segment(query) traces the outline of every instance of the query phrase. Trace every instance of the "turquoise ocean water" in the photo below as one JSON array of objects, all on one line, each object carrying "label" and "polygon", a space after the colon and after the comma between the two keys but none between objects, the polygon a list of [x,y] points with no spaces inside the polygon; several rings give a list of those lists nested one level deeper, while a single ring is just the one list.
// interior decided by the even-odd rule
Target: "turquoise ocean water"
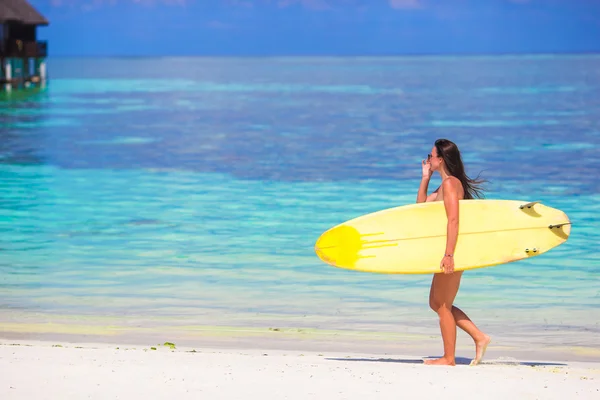
[{"label": "turquoise ocean water", "polygon": [[350,58],[192,58],[50,59],[50,82],[44,90],[22,94],[3,95],[0,104],[0,323],[4,332],[25,331],[35,323],[97,321],[151,329],[158,322],[184,330],[197,326],[287,327],[438,335],[437,318],[428,308],[429,275],[366,275],[321,264],[313,252],[314,241],[327,228],[365,213],[414,202],[420,178],[420,163],[438,137],[450,138],[460,146],[469,173],[489,179],[487,198],[538,201],[565,211],[574,223],[569,242],[541,256],[519,262],[465,273],[457,301],[482,329],[502,339],[504,344],[525,348],[542,344],[593,349],[600,332],[600,55],[553,56]]}]

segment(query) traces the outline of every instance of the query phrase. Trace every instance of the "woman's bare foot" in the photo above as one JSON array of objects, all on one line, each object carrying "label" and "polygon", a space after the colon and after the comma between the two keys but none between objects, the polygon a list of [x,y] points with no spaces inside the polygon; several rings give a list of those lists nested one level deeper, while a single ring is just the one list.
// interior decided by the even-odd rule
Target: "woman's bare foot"
[{"label": "woman's bare foot", "polygon": [[443,357],[442,358],[430,360],[424,360],[424,364],[429,365],[444,365],[455,366],[455,361],[456,360]]},{"label": "woman's bare foot", "polygon": [[487,347],[491,341],[491,337],[487,335],[484,335],[483,339],[480,340],[475,343],[476,345],[476,354],[475,358],[471,361],[470,365],[473,366],[478,365],[483,358],[485,354]]}]

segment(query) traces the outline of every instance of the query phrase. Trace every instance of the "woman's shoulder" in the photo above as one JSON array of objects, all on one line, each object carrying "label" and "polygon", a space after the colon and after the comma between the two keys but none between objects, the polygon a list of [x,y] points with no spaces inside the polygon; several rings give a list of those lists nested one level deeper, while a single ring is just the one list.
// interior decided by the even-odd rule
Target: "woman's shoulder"
[{"label": "woman's shoulder", "polygon": [[462,186],[462,185],[461,181],[457,178],[453,176],[449,176],[443,180],[441,185],[444,189],[448,188],[449,189]]},{"label": "woman's shoulder", "polygon": [[462,183],[459,179],[453,176],[449,176],[443,180],[441,186],[445,192],[451,191],[455,191],[461,194],[464,190]]}]

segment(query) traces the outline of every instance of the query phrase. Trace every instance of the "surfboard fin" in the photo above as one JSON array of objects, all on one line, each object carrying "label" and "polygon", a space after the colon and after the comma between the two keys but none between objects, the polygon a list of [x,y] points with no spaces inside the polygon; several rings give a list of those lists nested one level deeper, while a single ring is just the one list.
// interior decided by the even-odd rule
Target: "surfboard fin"
[{"label": "surfboard fin", "polygon": [[528,254],[532,253],[536,254],[538,251],[538,249],[537,248],[533,248],[531,249],[527,248],[526,250],[525,248],[525,252]]},{"label": "surfboard fin", "polygon": [[528,208],[532,208],[535,204],[542,203],[539,201],[535,201],[533,202],[527,203],[520,206],[518,207],[521,209]]},{"label": "surfboard fin", "polygon": [[559,228],[566,225],[570,225],[571,223],[572,222],[568,222],[564,223],[549,225],[548,228],[550,229]]}]

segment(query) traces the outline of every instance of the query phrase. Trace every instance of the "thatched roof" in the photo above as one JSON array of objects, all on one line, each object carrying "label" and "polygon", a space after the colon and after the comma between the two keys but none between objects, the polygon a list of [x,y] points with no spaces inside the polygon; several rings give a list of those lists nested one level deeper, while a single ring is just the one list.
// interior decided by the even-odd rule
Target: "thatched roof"
[{"label": "thatched roof", "polygon": [[19,22],[30,25],[48,25],[49,23],[47,19],[43,16],[32,6],[25,0],[0,0],[0,23],[11,21]]}]

